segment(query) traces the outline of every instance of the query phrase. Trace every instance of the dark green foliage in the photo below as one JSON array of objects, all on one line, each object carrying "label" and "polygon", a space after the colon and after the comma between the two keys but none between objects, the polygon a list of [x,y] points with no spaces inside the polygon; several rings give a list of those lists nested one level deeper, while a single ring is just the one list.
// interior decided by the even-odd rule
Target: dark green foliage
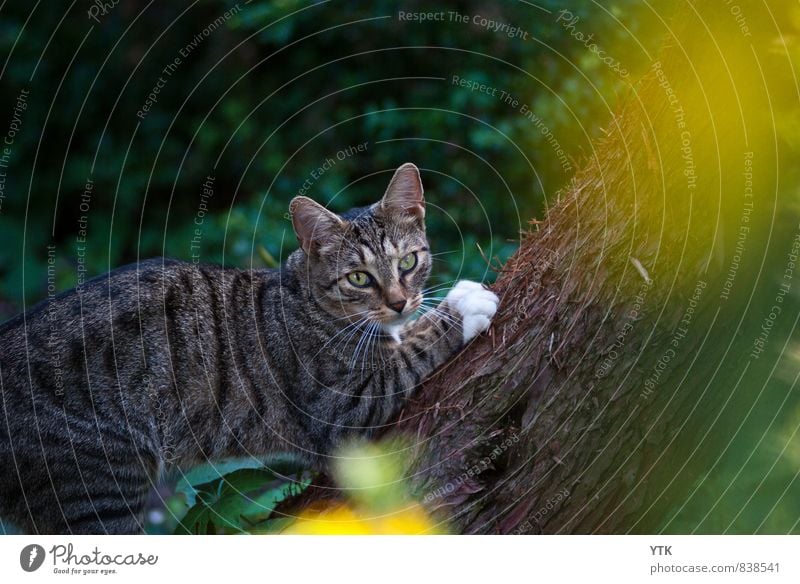
[{"label": "dark green foliage", "polygon": [[[527,105],[541,118],[570,157],[580,158],[625,84],[554,22],[561,4],[544,2],[551,15],[523,3],[457,2],[437,7],[423,2],[309,3],[295,1],[239,3],[217,0],[189,6],[180,3],[120,4],[94,22],[81,4],[63,18],[60,9],[41,7],[27,20],[33,5],[18,0],[4,6],[0,25],[0,46],[9,59],[4,76],[0,111],[7,119],[22,88],[30,91],[22,129],[14,141],[0,220],[0,318],[9,316],[47,294],[46,244],[56,244],[55,284],[59,290],[75,285],[80,266],[91,276],[135,259],[164,255],[188,260],[196,250],[203,260],[243,266],[264,265],[258,244],[279,260],[296,246],[285,216],[288,201],[310,180],[306,194],[339,210],[378,199],[392,170],[404,161],[414,161],[422,168],[430,205],[428,222],[436,252],[444,252],[435,273],[441,283],[456,277],[493,277],[476,244],[490,257],[508,257],[520,232],[569,177],[539,128],[498,96],[504,90]],[[637,35],[640,7],[633,0],[620,0],[608,12],[587,1],[571,9],[583,18],[583,27],[609,47],[631,38],[612,13]],[[526,41],[468,23],[398,21],[398,11],[452,11],[509,23],[530,32]],[[204,179],[215,176],[198,250],[191,249]],[[453,74],[498,88],[494,97],[451,84]],[[161,76],[165,81],[144,120],[137,116]],[[338,161],[336,153],[365,142],[367,149]],[[228,10],[233,14],[205,37],[201,32]],[[317,180],[311,174],[329,158],[336,163]],[[88,178],[94,182],[88,207],[80,208]],[[626,54],[626,65],[633,71],[644,56]],[[182,61],[168,76],[163,71],[177,56]],[[77,241],[85,227],[87,243]],[[201,42],[187,49],[199,33]]]}]

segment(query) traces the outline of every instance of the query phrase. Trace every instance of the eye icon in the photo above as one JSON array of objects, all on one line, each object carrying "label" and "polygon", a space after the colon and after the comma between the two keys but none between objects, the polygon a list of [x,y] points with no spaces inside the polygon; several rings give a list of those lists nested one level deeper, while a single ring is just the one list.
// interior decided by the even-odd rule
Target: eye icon
[{"label": "eye icon", "polygon": [[20,564],[23,570],[27,572],[32,572],[41,567],[45,559],[45,551],[43,547],[37,544],[30,544],[23,548],[20,554]]}]

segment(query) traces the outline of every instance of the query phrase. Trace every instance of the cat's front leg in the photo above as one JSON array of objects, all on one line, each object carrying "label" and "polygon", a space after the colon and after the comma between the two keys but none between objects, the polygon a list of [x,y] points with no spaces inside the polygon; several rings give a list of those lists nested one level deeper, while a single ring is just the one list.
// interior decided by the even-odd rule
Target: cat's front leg
[{"label": "cat's front leg", "polygon": [[489,328],[499,302],[499,297],[479,283],[468,281],[460,281],[448,294],[439,306],[408,326],[402,335],[402,340],[396,347],[400,357],[399,362],[414,370],[415,383],[407,385],[406,392],[411,392],[413,388],[456,354],[474,338]]}]

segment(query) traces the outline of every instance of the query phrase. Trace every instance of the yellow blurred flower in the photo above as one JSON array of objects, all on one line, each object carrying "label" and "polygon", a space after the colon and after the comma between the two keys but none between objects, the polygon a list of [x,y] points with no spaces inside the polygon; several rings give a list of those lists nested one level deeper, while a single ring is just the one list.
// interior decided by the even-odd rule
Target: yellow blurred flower
[{"label": "yellow blurred flower", "polygon": [[379,516],[370,516],[364,511],[357,511],[344,503],[326,510],[305,513],[283,531],[284,534],[307,535],[414,535],[437,534],[443,533],[419,505],[415,505]]},{"label": "yellow blurred flower", "polygon": [[446,533],[445,528],[430,517],[423,508],[409,496],[403,475],[404,466],[401,453],[404,449],[402,442],[396,440],[375,444],[356,443],[340,449],[334,468],[334,475],[339,486],[348,498],[348,503],[336,503],[327,507],[307,510],[282,532],[286,534],[329,535],[417,535]]}]

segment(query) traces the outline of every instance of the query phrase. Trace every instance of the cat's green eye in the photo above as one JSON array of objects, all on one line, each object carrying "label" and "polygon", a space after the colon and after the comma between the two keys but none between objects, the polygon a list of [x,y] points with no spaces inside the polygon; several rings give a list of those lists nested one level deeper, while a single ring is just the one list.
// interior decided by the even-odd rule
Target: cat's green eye
[{"label": "cat's green eye", "polygon": [[369,274],[365,272],[361,271],[353,271],[355,272],[348,273],[347,276],[348,281],[353,285],[357,287],[364,287],[368,286],[371,282],[371,278]]},{"label": "cat's green eye", "polygon": [[408,271],[412,269],[416,266],[417,262],[417,258],[416,253],[413,252],[408,254],[401,259],[399,263],[399,268],[404,272]]}]

